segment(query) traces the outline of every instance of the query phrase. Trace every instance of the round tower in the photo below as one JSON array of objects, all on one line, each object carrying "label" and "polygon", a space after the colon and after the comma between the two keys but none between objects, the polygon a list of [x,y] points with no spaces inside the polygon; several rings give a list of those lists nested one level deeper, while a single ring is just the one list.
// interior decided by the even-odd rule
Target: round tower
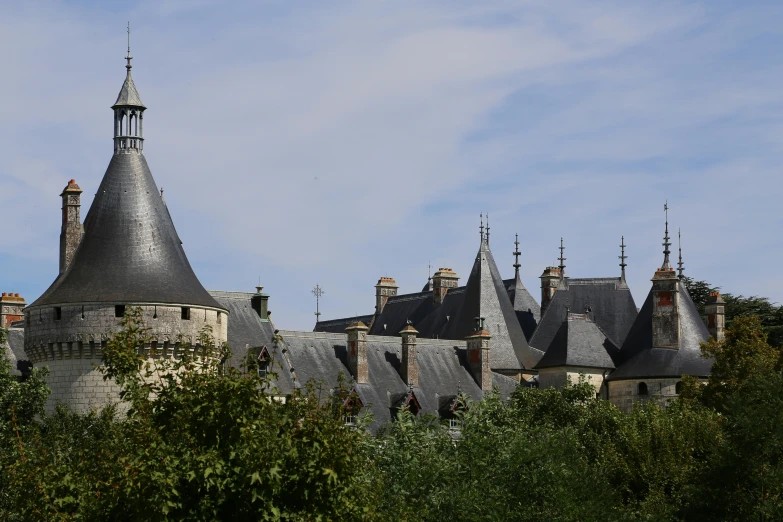
[{"label": "round tower", "polygon": [[47,379],[52,391],[47,407],[51,409],[59,401],[81,412],[119,400],[115,383],[105,381],[97,368],[102,362],[102,348],[110,332],[119,330],[120,321],[128,307],[140,307],[153,341],[143,349],[147,354],[153,347],[166,356],[176,356],[175,345],[179,339],[194,343],[205,326],[211,327],[217,344],[227,341],[227,311],[203,287],[191,268],[165,203],[152,176],[143,153],[142,125],[144,106],[131,76],[130,56],[128,52],[126,79],[112,108],[114,117],[114,153],[82,227],[72,223],[81,236],[66,267],[42,296],[25,309],[25,349],[34,366],[49,366],[50,374]]}]

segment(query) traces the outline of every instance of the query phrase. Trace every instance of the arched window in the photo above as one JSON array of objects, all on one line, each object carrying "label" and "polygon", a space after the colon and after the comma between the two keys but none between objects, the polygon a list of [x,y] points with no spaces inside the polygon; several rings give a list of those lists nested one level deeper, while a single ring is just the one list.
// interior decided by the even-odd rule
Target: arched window
[{"label": "arched window", "polygon": [[682,381],[678,381],[675,386],[675,392],[678,396],[681,393],[682,389]]},{"label": "arched window", "polygon": [[642,382],[638,384],[638,395],[644,395],[644,396],[648,395],[648,388],[646,383]]}]

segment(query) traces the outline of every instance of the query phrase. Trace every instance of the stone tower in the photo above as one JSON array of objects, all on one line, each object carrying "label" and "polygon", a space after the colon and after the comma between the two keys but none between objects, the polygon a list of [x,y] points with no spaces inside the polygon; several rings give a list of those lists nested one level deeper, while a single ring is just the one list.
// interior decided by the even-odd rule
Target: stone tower
[{"label": "stone tower", "polygon": [[34,366],[49,366],[48,381],[52,391],[47,408],[59,402],[83,411],[118,400],[116,385],[105,381],[96,367],[101,364],[102,348],[109,332],[118,330],[120,321],[128,307],[140,307],[153,341],[141,350],[159,349],[165,354],[177,356],[174,349],[178,339],[196,342],[201,329],[209,325],[218,344],[227,340],[227,311],[207,293],[192,270],[165,204],[152,176],[143,153],[143,114],[145,109],[131,75],[131,58],[128,54],[125,81],[113,106],[114,128],[114,153],[84,222],[84,234],[79,219],[78,186],[71,182],[63,193],[63,238],[61,252],[61,273],[41,297],[25,309],[25,350]]}]

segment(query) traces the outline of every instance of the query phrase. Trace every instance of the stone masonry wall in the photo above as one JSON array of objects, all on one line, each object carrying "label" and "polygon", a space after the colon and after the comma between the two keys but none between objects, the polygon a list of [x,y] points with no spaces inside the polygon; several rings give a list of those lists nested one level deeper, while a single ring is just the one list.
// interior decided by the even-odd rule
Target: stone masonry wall
[{"label": "stone masonry wall", "polygon": [[[614,381],[610,381],[608,388],[610,401],[621,410],[627,412],[632,410],[634,402],[641,402],[654,401],[663,406],[667,405],[671,400],[677,397],[676,386],[682,378],[659,378],[654,379]],[[647,395],[639,395],[638,390],[640,382],[647,384]]]},{"label": "stone masonry wall", "polygon": [[[115,306],[103,304],[62,306],[58,313],[54,307],[38,307],[26,310],[25,333],[25,352],[36,367],[49,366],[50,372],[47,381],[53,390],[46,408],[51,409],[59,401],[81,411],[103,405],[112,399],[116,400],[118,390],[114,382],[104,382],[101,374],[97,369],[102,360],[102,347],[111,332],[119,331],[121,318],[115,317]],[[218,344],[227,341],[227,312],[211,309],[190,307],[190,319],[182,319],[182,307],[166,305],[142,305],[143,319],[159,349],[167,356],[176,356],[174,347],[181,335],[184,342],[196,343],[200,331],[206,326],[212,326],[212,334]]]},{"label": "stone masonry wall", "polygon": [[604,383],[604,376],[605,370],[596,368],[578,367],[556,367],[552,368],[544,368],[539,371],[538,380],[540,389],[544,389],[552,387],[558,388],[562,388],[570,377],[571,384],[578,384],[581,373],[585,375],[587,382],[591,384],[595,390],[596,394],[602,393],[602,387]]}]

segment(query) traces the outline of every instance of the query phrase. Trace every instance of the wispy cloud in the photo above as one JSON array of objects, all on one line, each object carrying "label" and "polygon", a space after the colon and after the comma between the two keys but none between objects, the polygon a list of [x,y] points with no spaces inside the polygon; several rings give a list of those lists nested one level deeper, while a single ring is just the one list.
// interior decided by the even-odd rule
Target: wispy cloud
[{"label": "wispy cloud", "polygon": [[11,233],[0,246],[0,286],[35,298],[56,275],[60,188],[73,176],[82,185],[86,210],[111,154],[109,107],[121,84],[126,20],[133,26],[134,77],[149,110],[145,118],[146,153],[198,276],[210,288],[251,289],[259,275],[271,296],[275,319],[282,327],[312,327],[310,289],[317,281],[328,290],[323,305],[328,317],[361,313],[373,307],[373,284],[379,275],[393,275],[405,292],[422,288],[428,263],[450,265],[466,278],[477,246],[477,213],[491,212],[494,250],[501,263],[518,231],[523,241],[525,283],[535,289],[541,269],[553,261],[560,235],[567,239],[569,272],[575,276],[616,274],[619,237],[624,234],[629,245],[631,284],[640,305],[660,255],[663,200],[671,200],[673,226],[682,226],[688,273],[737,292],[783,298],[783,286],[775,279],[748,280],[743,267],[780,258],[783,248],[764,232],[778,223],[781,124],[780,9],[768,5],[677,2],[359,2],[293,3],[143,2],[117,12],[104,5],[22,4],[0,7],[0,63],[10,81],[0,82],[0,198]]}]

